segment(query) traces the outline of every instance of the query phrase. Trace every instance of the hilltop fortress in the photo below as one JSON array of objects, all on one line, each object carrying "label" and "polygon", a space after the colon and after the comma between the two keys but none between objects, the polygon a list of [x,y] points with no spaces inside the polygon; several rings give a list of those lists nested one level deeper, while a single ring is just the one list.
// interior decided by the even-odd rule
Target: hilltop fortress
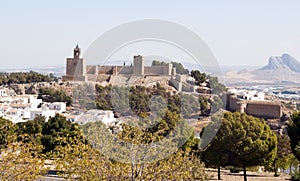
[{"label": "hilltop fortress", "polygon": [[[177,74],[175,68],[172,63],[166,63],[161,66],[145,66],[145,61],[141,55],[133,56],[133,65],[126,66],[124,62],[123,66],[107,65],[86,65],[85,60],[81,56],[81,50],[77,45],[73,51],[73,58],[66,58],[66,75],[61,79],[65,82],[77,81],[84,82],[98,82],[102,85],[132,86],[136,85],[140,85],[148,87],[157,85],[158,83],[166,87],[168,90],[182,92],[197,93],[209,95],[211,91],[210,87],[204,86],[196,86],[193,79],[187,74],[185,75]],[[256,94],[258,95],[246,95],[246,97],[241,98],[232,93],[227,93],[223,100],[227,110],[235,112],[240,112],[255,116],[269,119],[276,118],[280,118],[282,115],[282,108],[280,103],[264,100],[264,95]]]},{"label": "hilltop fortress", "polygon": [[79,81],[80,82],[98,82],[102,85],[112,85],[123,86],[142,85],[147,87],[156,85],[158,83],[167,87],[171,91],[176,90],[180,92],[196,92],[197,86],[192,81],[188,81],[191,77],[187,74],[177,74],[175,68],[172,63],[166,63],[160,66],[145,66],[145,62],[142,56],[138,55],[133,57],[133,62],[130,66],[126,66],[125,63],[121,66],[111,65],[112,66],[104,65],[86,65],[85,60],[81,56],[81,50],[77,44],[73,51],[73,58],[66,58],[66,75],[62,77],[62,81],[65,82]]},{"label": "hilltop fortress", "polygon": [[142,56],[138,55],[133,57],[133,65],[128,66],[122,65],[124,66],[113,66],[91,65],[87,65],[84,59],[80,57],[81,53],[81,50],[78,45],[74,49],[74,53],[73,58],[67,58],[66,67],[66,75],[62,77],[64,82],[73,81],[97,81],[95,82],[108,81],[113,76],[123,75],[144,76],[169,76],[176,75],[176,68],[173,68],[173,65],[170,63],[160,66],[145,66],[145,62]]}]

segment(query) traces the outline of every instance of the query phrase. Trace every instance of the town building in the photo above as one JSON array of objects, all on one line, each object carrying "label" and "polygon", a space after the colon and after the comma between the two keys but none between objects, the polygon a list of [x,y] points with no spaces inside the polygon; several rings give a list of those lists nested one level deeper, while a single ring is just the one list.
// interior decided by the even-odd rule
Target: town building
[{"label": "town building", "polygon": [[265,100],[265,93],[254,90],[237,89],[229,89],[228,92],[234,94],[239,98],[245,100]]},{"label": "town building", "polygon": [[66,112],[66,103],[61,102],[47,103],[42,101],[42,99],[38,99],[38,95],[16,95],[13,91],[3,87],[0,87],[0,90],[2,90],[2,94],[0,96],[0,116],[6,119],[10,120],[14,123],[20,122],[24,122],[28,120],[32,120],[37,116],[45,116],[46,120],[47,121],[50,117],[54,117],[58,112],[60,114]]},{"label": "town building", "polygon": [[0,95],[1,97],[6,96],[7,96],[6,89],[2,88],[0,88]]},{"label": "town building", "polygon": [[70,121],[80,124],[80,125],[85,124],[91,122],[95,122],[100,121],[104,123],[105,125],[109,125],[117,122],[116,117],[115,119],[114,115],[113,111],[105,110],[90,110],[85,113],[78,115],[70,116],[70,115],[66,117],[69,118]]}]

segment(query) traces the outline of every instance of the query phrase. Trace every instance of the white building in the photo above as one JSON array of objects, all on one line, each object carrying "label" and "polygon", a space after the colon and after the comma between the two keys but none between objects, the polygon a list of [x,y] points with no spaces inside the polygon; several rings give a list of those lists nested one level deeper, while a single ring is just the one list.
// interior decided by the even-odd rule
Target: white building
[{"label": "white building", "polygon": [[236,89],[229,89],[228,92],[231,93],[236,94],[238,98],[246,100],[265,100],[265,93],[252,90]]},{"label": "white building", "polygon": [[117,121],[115,117],[114,119],[114,115],[112,111],[102,110],[89,110],[89,111],[81,115],[75,116],[75,122],[79,124],[85,124],[89,122],[93,122],[100,121],[107,125],[114,123]]},{"label": "white building", "polygon": [[5,118],[10,120],[14,123],[22,122],[27,121],[30,117],[30,113],[29,109],[17,109],[10,107],[8,108],[7,108],[5,112],[2,116]]},{"label": "white building", "polygon": [[55,102],[53,103],[49,103],[48,107],[49,107],[50,110],[54,110],[58,113],[61,113],[66,112],[66,103],[60,102]]},{"label": "white building", "polygon": [[31,110],[30,113],[30,120],[32,120],[37,116],[45,116],[46,120],[47,121],[48,121],[50,117],[55,117],[56,113],[55,110],[50,110],[49,108],[45,107],[35,110]]},{"label": "white building", "polygon": [[60,114],[66,111],[66,103],[59,102],[49,103],[43,103],[42,99],[38,99],[36,95],[17,95],[9,93],[8,95],[8,90],[5,89],[7,88],[1,88],[0,86],[0,116],[2,116],[5,118],[10,120],[15,123],[19,122],[23,122],[28,120],[32,120],[38,115],[45,116],[47,121],[50,117],[54,117],[56,113]]},{"label": "white building", "polygon": [[0,88],[0,97],[6,97],[7,95],[6,89],[4,88]]}]

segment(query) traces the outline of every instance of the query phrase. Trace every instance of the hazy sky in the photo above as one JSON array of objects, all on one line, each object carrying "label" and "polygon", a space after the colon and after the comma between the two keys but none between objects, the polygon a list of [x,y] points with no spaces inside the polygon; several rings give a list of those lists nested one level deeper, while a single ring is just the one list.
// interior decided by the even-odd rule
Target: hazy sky
[{"label": "hazy sky", "polygon": [[200,0],[188,1],[162,0],[138,1],[134,0],[106,1],[83,1],[54,0],[48,1],[34,0],[12,0],[10,1],[1,1],[0,10],[0,44],[1,68],[17,68],[56,65],[64,65],[66,57],[72,56],[72,50],[77,43],[82,47],[83,51],[98,37],[106,31],[120,24],[136,20],[147,19],[158,19],[171,21],[182,25],[197,33],[208,45],[221,65],[266,65],[269,56],[278,55],[289,53],[300,61],[300,0],[260,0],[244,1],[238,0],[234,1],[230,0],[219,1],[215,0]]}]

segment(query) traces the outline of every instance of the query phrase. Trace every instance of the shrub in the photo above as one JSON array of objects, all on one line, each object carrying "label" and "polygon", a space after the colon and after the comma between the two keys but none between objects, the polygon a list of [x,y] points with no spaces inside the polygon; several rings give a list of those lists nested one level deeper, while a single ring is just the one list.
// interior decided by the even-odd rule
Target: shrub
[{"label": "shrub", "polygon": [[294,172],[296,173],[292,174],[291,179],[291,181],[300,181],[300,172]]},{"label": "shrub", "polygon": [[238,167],[230,166],[226,168],[230,170],[230,173],[238,173],[242,171],[243,171],[243,169]]}]

